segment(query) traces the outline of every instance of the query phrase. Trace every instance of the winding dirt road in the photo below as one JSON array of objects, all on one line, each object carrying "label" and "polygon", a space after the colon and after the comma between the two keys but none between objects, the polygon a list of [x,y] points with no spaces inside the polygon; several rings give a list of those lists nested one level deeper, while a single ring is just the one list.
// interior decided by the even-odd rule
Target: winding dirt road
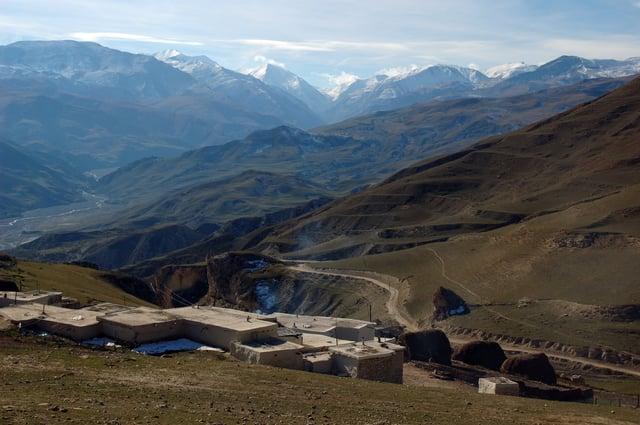
[{"label": "winding dirt road", "polygon": [[289,266],[290,269],[300,272],[320,274],[334,276],[346,277],[363,280],[375,284],[389,293],[389,298],[385,305],[389,316],[410,331],[414,331],[418,330],[417,324],[410,316],[402,304],[399,299],[399,290],[389,282],[394,281],[399,282],[395,277],[386,275],[382,276],[387,282],[385,282],[372,276],[379,275],[375,273],[371,273],[347,270],[325,269],[311,267],[307,264],[298,264]]},{"label": "winding dirt road", "polygon": [[[390,317],[410,331],[418,331],[419,327],[406,310],[399,298],[399,290],[390,283],[394,282],[397,286],[400,282],[396,277],[371,272],[316,268],[304,263],[297,263],[288,267],[292,270],[300,272],[353,278],[363,280],[375,284],[389,293],[389,298],[385,305]],[[504,349],[526,353],[536,353],[543,352],[552,358],[570,361],[599,368],[607,369],[634,376],[640,377],[640,370],[595,360],[572,356],[552,351],[539,350],[524,346],[500,343]],[[470,293],[476,295],[462,284],[447,277],[444,262],[437,252],[433,251],[441,263],[443,276],[452,282],[458,284]],[[461,345],[469,342],[473,339],[457,335],[448,339],[453,343]]]}]

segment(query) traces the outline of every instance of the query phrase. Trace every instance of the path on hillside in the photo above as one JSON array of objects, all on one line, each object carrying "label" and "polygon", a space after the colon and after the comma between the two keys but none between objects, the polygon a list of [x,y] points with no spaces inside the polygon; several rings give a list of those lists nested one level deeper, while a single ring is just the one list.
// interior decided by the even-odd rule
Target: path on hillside
[{"label": "path on hillside", "polygon": [[[385,305],[389,316],[410,331],[414,331],[418,330],[417,324],[410,316],[399,300],[399,290],[390,284],[371,276],[369,272],[364,272],[348,270],[324,269],[314,268],[307,264],[301,263],[289,266],[290,269],[301,272],[320,274],[331,276],[338,276],[364,280],[374,284],[383,289],[389,293],[389,298]],[[398,279],[392,276],[375,273],[375,275],[391,280],[398,281]]]},{"label": "path on hillside", "polygon": [[435,249],[429,248],[425,248],[434,255],[441,265],[441,276],[446,280],[460,287],[474,297],[475,297],[480,307],[503,319],[529,327],[535,328],[536,326],[524,321],[519,320],[511,318],[495,310],[490,308],[483,303],[480,295],[473,291],[463,283],[447,275],[446,270],[446,264],[444,260],[438,253]]},{"label": "path on hillside", "polygon": [[[417,324],[410,316],[400,301],[398,288],[373,276],[376,276],[398,282],[397,277],[376,273],[360,271],[316,268],[304,263],[287,266],[293,270],[301,272],[361,279],[376,285],[389,293],[389,298],[385,305],[390,317],[410,331],[420,330]],[[596,360],[573,356],[552,350],[540,350],[520,345],[516,345],[500,342],[502,349],[526,353],[544,353],[548,356],[557,359],[570,361],[594,367],[607,369],[626,374],[640,377],[640,371],[636,369]],[[462,345],[476,339],[457,335],[448,337],[452,343]],[[437,252],[432,250],[442,264],[443,278],[466,288],[463,284],[447,277],[444,262]],[[497,313],[493,312],[509,320],[514,320]],[[469,293],[473,292],[467,289]]]}]

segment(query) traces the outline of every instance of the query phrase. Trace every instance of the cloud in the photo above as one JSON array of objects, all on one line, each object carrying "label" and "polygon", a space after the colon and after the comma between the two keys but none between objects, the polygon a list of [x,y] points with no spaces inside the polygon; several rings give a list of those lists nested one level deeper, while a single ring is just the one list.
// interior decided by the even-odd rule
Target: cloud
[{"label": "cloud", "polygon": [[105,40],[117,40],[148,43],[161,44],[176,45],[199,46],[204,44],[200,42],[175,40],[135,34],[112,32],[77,32],[69,34],[72,39],[80,41],[86,41],[97,42]]},{"label": "cloud", "polygon": [[281,62],[279,62],[273,59],[271,59],[261,55],[257,55],[253,57],[254,62],[258,62],[264,64],[269,64],[277,66],[282,68],[286,68],[285,64]]},{"label": "cloud", "polygon": [[321,74],[326,79],[333,85],[339,86],[346,85],[350,84],[359,79],[360,78],[356,75],[344,72],[344,71],[337,75],[331,74]]},{"label": "cloud", "polygon": [[320,43],[306,42],[297,42],[277,40],[261,39],[239,39],[237,40],[227,40],[228,42],[251,46],[263,48],[269,50],[297,51],[316,52],[326,52],[334,50]]}]

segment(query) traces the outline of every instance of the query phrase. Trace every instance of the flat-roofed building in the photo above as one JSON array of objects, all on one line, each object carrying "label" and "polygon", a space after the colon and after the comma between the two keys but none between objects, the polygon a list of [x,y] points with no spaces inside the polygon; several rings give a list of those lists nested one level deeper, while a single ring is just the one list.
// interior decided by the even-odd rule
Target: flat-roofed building
[{"label": "flat-roofed building", "polygon": [[98,317],[98,321],[101,322],[103,334],[118,341],[132,345],[136,345],[159,341],[167,339],[175,339],[183,336],[183,319],[165,310],[154,309],[143,307],[138,307],[126,310],[107,313]]},{"label": "flat-roofed building", "polygon": [[228,350],[232,349],[231,344],[235,341],[241,342],[258,341],[270,338],[277,338],[278,325],[274,322],[261,320],[259,315],[218,307],[184,307],[165,310],[166,312],[184,319],[184,336],[199,342]]},{"label": "flat-roofed building", "polygon": [[14,323],[18,324],[22,328],[33,327],[77,341],[93,338],[101,334],[102,330],[100,324],[97,320],[97,316],[103,314],[84,310],[75,310],[53,306],[47,306],[44,309],[42,304],[24,303],[3,308],[0,313]]},{"label": "flat-roofed building", "polygon": [[270,318],[275,318],[281,326],[300,329],[305,333],[314,333],[332,336],[339,339],[351,341],[363,341],[373,340],[375,336],[375,323],[360,320],[319,316],[310,316],[282,313],[274,313],[268,316]]},{"label": "flat-roofed building", "polygon": [[365,343],[352,343],[329,347],[329,351],[333,356],[333,369],[334,373],[351,377],[385,382],[402,383],[403,375],[404,346],[388,343],[379,343],[374,341],[370,341]]},{"label": "flat-roofed building", "polygon": [[23,292],[18,292],[6,291],[0,292],[0,307],[4,307],[16,304],[22,304],[35,303],[49,305],[60,303],[62,300],[62,292],[38,290]]},{"label": "flat-roofed building", "polygon": [[250,363],[292,369],[302,370],[302,345],[294,343],[277,338],[269,338],[265,339],[243,342],[236,341],[231,344],[230,353],[235,357]]}]

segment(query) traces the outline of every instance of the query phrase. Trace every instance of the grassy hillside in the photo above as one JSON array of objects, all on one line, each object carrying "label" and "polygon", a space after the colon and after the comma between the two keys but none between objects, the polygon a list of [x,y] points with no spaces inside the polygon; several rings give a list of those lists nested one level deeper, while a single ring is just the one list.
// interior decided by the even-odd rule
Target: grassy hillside
[{"label": "grassy hillside", "polygon": [[[330,204],[305,217],[275,228],[258,246],[266,252],[296,258],[343,260],[337,264],[345,268],[370,269],[405,279],[406,308],[420,322],[427,325],[432,311],[431,296],[438,286],[450,287],[472,304],[483,306],[466,318],[455,319],[460,326],[576,344],[599,344],[640,353],[638,338],[627,338],[640,330],[639,317],[603,310],[603,306],[640,304],[640,290],[637,283],[640,236],[640,116],[640,78],[613,93],[510,134],[491,138],[457,153],[417,163],[368,190]],[[537,303],[535,309],[518,308],[520,299],[559,300],[559,304]],[[602,325],[588,326],[602,319]]]},{"label": "grassy hillside", "polygon": [[478,395],[474,387],[445,385],[425,374],[411,377],[411,384],[401,385],[335,377],[245,364],[220,355],[203,352],[184,353],[159,357],[143,356],[123,351],[99,351],[50,343],[45,340],[20,339],[0,333],[0,369],[4,383],[1,417],[5,423],[113,423],[128,424],[143,423],[166,424],[184,423],[337,424],[423,424],[427,423],[474,424],[604,424],[628,425],[640,422],[640,414],[636,409],[554,402],[516,397]]},{"label": "grassy hillside", "polygon": [[89,304],[101,302],[107,302],[119,304],[154,306],[150,302],[132,295],[134,293],[146,294],[145,289],[135,287],[138,285],[143,286],[143,282],[133,280],[125,275],[67,264],[53,264],[36,262],[27,260],[17,259],[14,264],[4,262],[0,270],[0,280],[14,281],[20,290],[26,291],[41,290],[60,291],[65,296],[77,299],[82,304]]}]

